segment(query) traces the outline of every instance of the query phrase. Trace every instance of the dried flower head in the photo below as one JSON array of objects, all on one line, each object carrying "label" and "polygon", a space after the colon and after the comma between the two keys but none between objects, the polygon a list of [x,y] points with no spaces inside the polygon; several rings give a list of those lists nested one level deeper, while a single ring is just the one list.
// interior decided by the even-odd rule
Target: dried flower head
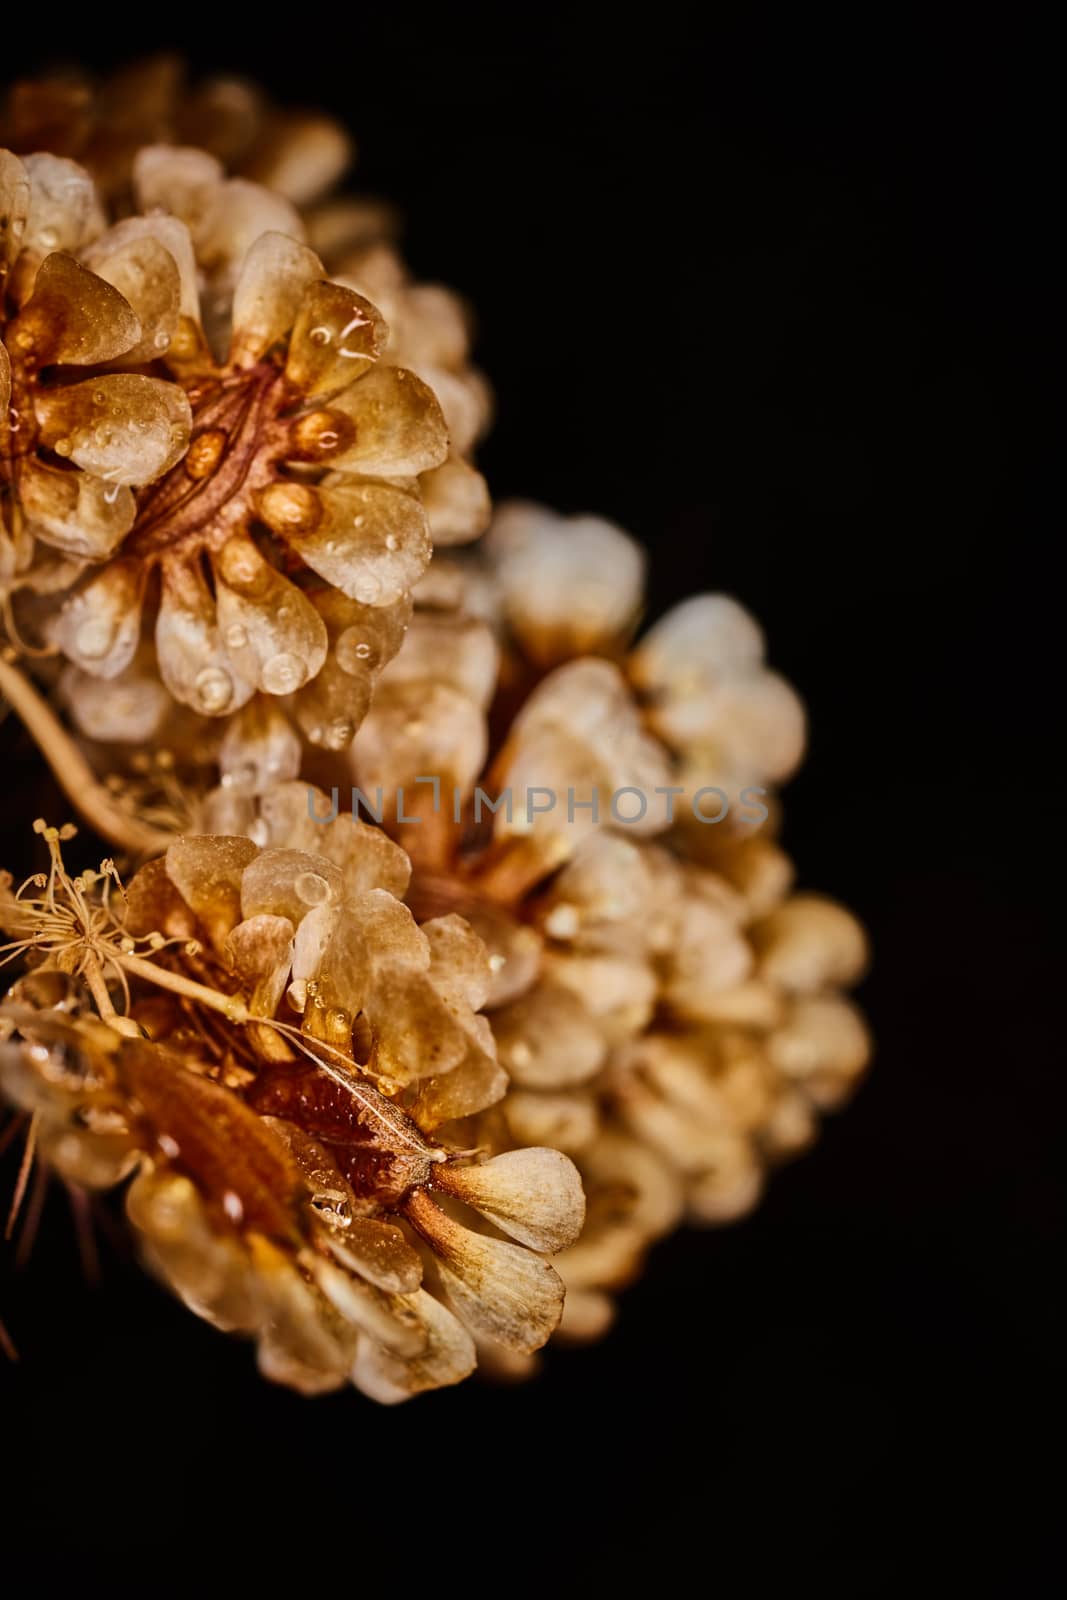
[{"label": "dried flower head", "polygon": [[[107,1188],[133,1177],[125,1202],[148,1263],[199,1316],[255,1338],[264,1374],[309,1394],[351,1383],[386,1403],[463,1378],[475,1367],[478,1344],[524,1356],[545,1342],[560,1319],[564,1286],[544,1256],[570,1245],[580,1230],[585,1204],[575,1167],[554,1148],[531,1148],[494,1155],[449,1144],[436,1130],[492,1100],[503,1088],[488,1027],[476,1014],[489,972],[484,947],[458,917],[418,926],[392,891],[403,887],[407,860],[382,834],[341,818],[318,836],[322,854],[219,837],[183,839],[136,875],[124,897],[110,863],[72,879],[63,863],[61,833],[43,827],[52,869],[17,892],[0,885],[0,918],[15,938],[7,953],[31,956],[31,970],[0,1008],[0,1084],[30,1123],[39,1154],[62,1178],[86,1188]],[[293,795],[281,790],[271,815],[282,826]]]}]

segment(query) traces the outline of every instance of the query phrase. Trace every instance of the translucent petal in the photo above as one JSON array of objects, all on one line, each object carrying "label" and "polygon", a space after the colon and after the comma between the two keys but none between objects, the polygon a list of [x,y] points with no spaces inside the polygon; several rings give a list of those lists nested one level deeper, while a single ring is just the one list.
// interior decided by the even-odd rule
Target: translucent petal
[{"label": "translucent petal", "polygon": [[0,149],[0,284],[22,247],[30,204],[30,178],[23,163],[10,150]]},{"label": "translucent petal", "polygon": [[532,1148],[501,1154],[478,1165],[465,1166],[446,1164],[436,1167],[431,1181],[434,1188],[463,1201],[520,1243],[540,1252],[553,1253],[573,1243],[580,1233],[585,1214],[585,1199],[580,1177],[573,1163],[556,1149]]},{"label": "translucent petal", "polygon": [[753,669],[762,662],[765,648],[763,634],[755,620],[738,602],[723,594],[703,594],[688,599],[673,608],[650,629],[630,658],[629,666],[633,680],[644,688],[679,691],[698,682],[733,675]]},{"label": "translucent petal", "polygon": [[33,293],[6,337],[7,343],[35,361],[38,366],[55,363],[93,365],[113,360],[137,344],[141,336],[139,324],[130,306],[116,289],[67,255],[56,253],[45,257],[36,276]]},{"label": "translucent petal", "polygon": [[856,1007],[836,996],[809,996],[792,1006],[784,1023],[767,1041],[768,1056],[774,1069],[790,1080],[799,1082],[820,1107],[827,1108],[837,1104],[866,1066],[871,1054],[870,1036],[863,1019]]},{"label": "translucent petal", "polygon": [[394,209],[386,202],[373,197],[344,195],[320,202],[310,210],[307,219],[309,242],[323,257],[335,265],[341,260],[395,234],[398,224]]},{"label": "translucent petal", "polygon": [[810,993],[824,987],[848,985],[858,980],[867,964],[867,940],[861,924],[847,909],[824,897],[806,894],[792,897],[751,930],[762,977],[794,993]]},{"label": "translucent petal", "polygon": [[491,976],[491,985],[486,1004],[493,1007],[503,1006],[528,990],[536,980],[541,968],[542,940],[535,929],[519,922],[504,908],[476,902],[463,906],[463,915],[478,934],[488,951]]},{"label": "translucent petal", "polygon": [[484,944],[469,923],[459,916],[452,914],[421,923],[421,931],[429,943],[431,954],[431,974],[440,992],[452,991],[465,1003],[475,1010],[483,1006],[488,996],[491,980],[488,953]]},{"label": "translucent petal", "polygon": [[[429,1131],[443,1124],[478,1113],[502,1099],[508,1088],[507,1075],[489,1050],[472,1046],[463,1060],[448,1072],[431,1076],[420,1083],[417,1095],[409,1105],[409,1113],[420,1128]],[[485,1043],[492,1045],[491,1033]]]},{"label": "translucent petal", "polygon": [[218,753],[218,763],[223,785],[256,794],[262,793],[275,784],[295,779],[300,769],[302,749],[299,737],[289,720],[270,698],[258,695],[230,721]]},{"label": "translucent petal", "polygon": [[335,284],[320,282],[306,289],[292,333],[285,377],[297,392],[310,398],[330,396],[351,384],[374,364],[386,342],[387,332],[384,322],[376,308],[354,292]]},{"label": "translucent petal", "polygon": [[37,394],[36,409],[43,443],[111,484],[145,485],[159,477],[180,459],[187,449],[192,426],[192,412],[186,394],[174,383],[141,374],[108,374],[77,384],[49,389]]},{"label": "translucent petal", "polygon": [[704,1014],[704,1003],[709,997],[742,984],[753,970],[753,957],[751,947],[733,919],[719,907],[691,897],[679,909],[675,939],[669,957],[663,997],[672,1009],[684,1016],[699,1018]]},{"label": "translucent petal", "polygon": [[327,637],[323,622],[306,596],[265,561],[250,539],[240,535],[229,540],[214,561],[218,623],[223,644],[230,662],[240,674],[267,694],[282,695],[293,693],[320,670],[326,657]]},{"label": "translucent petal", "polygon": [[313,603],[326,624],[329,640],[329,652],[326,663],[315,679],[297,694],[294,711],[301,728],[312,743],[333,750],[346,748],[366,714],[374,684],[382,667],[398,651],[411,615],[412,601],[407,594],[392,606],[368,607],[330,588],[313,596]]},{"label": "translucent petal", "polygon": [[236,166],[244,157],[262,129],[264,114],[263,94],[256,86],[244,80],[222,76],[209,79],[184,95],[181,102],[175,109],[176,121],[181,137],[210,152],[229,168]]},{"label": "translucent petal", "polygon": [[806,733],[804,707],[792,687],[778,675],[761,669],[742,676],[733,676],[690,694],[669,696],[650,709],[649,720],[656,732],[675,748],[701,747],[710,751],[718,768],[746,782],[781,782],[795,770],[803,754]]},{"label": "translucent petal", "polygon": [[113,560],[69,598],[61,610],[55,626],[55,640],[67,658],[95,677],[114,679],[131,664],[139,641],[146,575],[143,564],[135,560]]},{"label": "translucent petal", "polygon": [[116,678],[108,680],[93,677],[74,667],[67,667],[60,681],[61,696],[70,709],[80,731],[88,738],[108,742],[147,743],[157,736],[172,706],[167,692],[156,676],[146,672],[135,663]]},{"label": "translucent petal", "polygon": [[[114,225],[83,253],[86,264],[98,272],[97,259],[104,259],[135,242],[154,240],[170,255],[178,271],[180,315],[198,324],[200,316],[198,272],[191,235],[186,224],[178,218],[161,212],[155,212],[148,216],[130,217]],[[111,281],[106,272],[101,272]]]},{"label": "translucent petal", "polygon": [[426,1341],[423,1325],[405,1297],[387,1293],[327,1260],[308,1255],[307,1264],[322,1292],[343,1318],[369,1337],[402,1358],[410,1359],[421,1351]]},{"label": "translucent petal", "polygon": [[398,785],[411,784],[418,775],[438,775],[449,801],[449,782],[465,792],[481,772],[487,748],[487,732],[483,715],[467,697],[448,687],[422,681],[390,688],[380,687],[352,746],[351,759],[358,783],[371,795],[379,784],[387,794]]},{"label": "translucent petal", "polygon": [[323,277],[323,266],[316,254],[295,239],[276,231],[268,231],[259,236],[248,251],[235,289],[233,305],[233,332],[229,360],[236,366],[252,366],[292,328],[305,290],[313,282]]},{"label": "translucent petal", "polygon": [[467,362],[470,343],[469,314],[461,299],[451,290],[438,283],[406,284],[400,299],[398,324],[393,337],[395,359],[453,370],[461,368]]},{"label": "translucent petal", "polygon": [[260,811],[270,845],[287,845],[327,857],[342,869],[348,898],[353,899],[379,887],[400,898],[404,895],[412,868],[407,855],[381,829],[355,819],[349,812],[340,811],[334,820],[325,823],[314,819],[328,816],[330,809],[326,796],[303,781],[275,784],[262,798]]},{"label": "translucent petal", "polygon": [[347,479],[339,475],[316,487],[281,481],[264,490],[257,505],[262,519],[302,557],[306,564],[344,594],[367,605],[391,606],[406,594],[428,566],[431,550],[425,514],[417,497],[397,488],[371,480]]},{"label": "translucent petal", "polygon": [[418,375],[436,396],[445,418],[453,451],[460,456],[468,455],[487,427],[491,413],[490,393],[484,379],[474,369],[468,368],[461,372],[451,372],[437,366],[419,362],[414,365]]},{"label": "translucent petal", "polygon": [[184,221],[195,239],[225,177],[221,164],[204,150],[164,145],[147,145],[138,151],[133,164],[133,186],[138,209],[145,214],[156,210],[170,213]]},{"label": "translucent petal", "polygon": [[443,1214],[424,1193],[416,1192],[408,1203],[409,1220],[432,1246],[445,1289],[460,1318],[473,1332],[524,1353],[540,1348],[558,1325],[564,1300],[563,1284],[549,1263],[541,1256],[517,1245],[474,1234]]},{"label": "translucent petal", "polygon": [[96,215],[96,198],[92,179],[85,169],[69,159],[45,153],[38,153],[25,157],[24,166],[30,181],[30,197],[22,243],[25,250],[44,257],[54,251],[77,251],[86,241],[92,230]]},{"label": "translucent petal", "polygon": [[177,559],[163,564],[160,606],[156,623],[155,638],[161,676],[174,697],[203,715],[220,716],[242,707],[253,695],[256,685],[240,674],[222,643],[215,615],[215,603],[198,563],[190,563]]},{"label": "translucent petal", "polygon": [[454,456],[421,478],[422,497],[435,546],[443,547],[468,543],[480,537],[489,524],[492,508],[488,487],[483,476],[460,456]]},{"label": "translucent petal", "polygon": [[475,1345],[470,1335],[453,1314],[425,1290],[419,1289],[410,1298],[423,1327],[427,1343],[419,1355],[405,1361],[369,1339],[360,1339],[351,1380],[367,1396],[383,1404],[395,1404],[420,1393],[460,1382],[474,1370],[477,1359]]},{"label": "translucent petal", "polygon": [[224,957],[241,983],[241,989],[254,1016],[273,1017],[281,998],[289,975],[292,955],[293,924],[283,916],[263,914],[248,916],[230,932],[223,948]]},{"label": "translucent petal", "polygon": [[130,219],[103,234],[84,254],[84,263],[122,294],[137,318],[141,329],[141,340],[124,354],[124,360],[131,365],[147,363],[160,358],[168,348],[178,325],[182,287],[177,263],[168,249],[151,233],[139,226],[140,219]]},{"label": "translucent petal", "polygon": [[332,188],[342,176],[354,157],[352,141],[342,126],[331,118],[313,113],[292,112],[275,115],[265,137],[258,142],[251,162],[247,169],[250,176],[299,207],[304,207]]},{"label": "translucent petal", "polygon": [[558,1341],[584,1343],[597,1341],[606,1335],[615,1319],[616,1309],[614,1301],[606,1294],[599,1291],[574,1288],[564,1279],[568,1286],[563,1315],[557,1334]]},{"label": "translucent petal", "polygon": [[136,513],[133,495],[129,487],[107,483],[88,472],[70,472],[50,468],[29,457],[23,464],[19,480],[19,492],[24,511],[33,524],[35,533],[48,544],[84,559],[100,561],[114,552],[133,525]]},{"label": "translucent petal", "polygon": [[214,942],[221,947],[228,935],[241,919],[241,881],[244,870],[258,855],[257,847],[249,839],[223,836],[185,836],[170,846],[165,856],[167,876],[178,889],[186,903],[205,925]]},{"label": "translucent petal", "polygon": [[374,476],[414,476],[440,465],[448,454],[448,434],[442,411],[432,391],[415,374],[396,366],[377,366],[332,399],[329,410],[331,417],[342,419],[338,428],[345,446],[329,458],[331,468]]},{"label": "translucent petal", "polygon": [[242,878],[241,893],[242,916],[247,918],[265,914],[286,918],[295,929],[310,910],[320,906],[339,906],[343,892],[343,879],[340,870],[324,857],[299,850],[284,848],[265,848],[247,867]]}]

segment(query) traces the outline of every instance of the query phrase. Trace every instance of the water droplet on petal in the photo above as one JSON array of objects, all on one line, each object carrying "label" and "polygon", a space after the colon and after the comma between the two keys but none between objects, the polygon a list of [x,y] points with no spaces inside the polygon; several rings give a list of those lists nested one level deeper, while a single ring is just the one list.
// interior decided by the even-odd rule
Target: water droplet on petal
[{"label": "water droplet on petal", "polygon": [[337,719],[331,723],[326,731],[324,742],[327,748],[334,750],[341,750],[347,748],[354,736],[355,729],[352,723],[345,719]]},{"label": "water droplet on petal", "polygon": [[153,342],[154,348],[160,351],[166,350],[170,342],[170,337],[166,331],[160,330],[155,336]]},{"label": "water droplet on petal", "polygon": [[261,679],[263,687],[268,693],[281,695],[293,692],[306,680],[306,665],[292,652],[283,652],[267,661],[262,669]]},{"label": "water droplet on petal", "polygon": [[197,676],[194,687],[198,702],[203,711],[208,714],[216,714],[225,710],[232,698],[233,688],[232,680],[225,671],[217,667],[206,667]]},{"label": "water droplet on petal", "polygon": [[362,603],[372,605],[376,602],[381,592],[381,583],[378,577],[372,573],[362,574],[353,586],[353,596]]},{"label": "water droplet on petal", "polygon": [[298,874],[294,881],[294,889],[297,895],[306,905],[315,906],[325,903],[330,898],[330,887],[328,881],[318,873],[308,871]]},{"label": "water droplet on petal", "polygon": [[40,244],[46,250],[51,250],[55,248],[58,243],[58,232],[53,228],[43,228],[39,235]]},{"label": "water droplet on petal", "polygon": [[56,454],[65,457],[69,457],[73,449],[73,440],[66,436],[56,440],[53,447]]},{"label": "water droplet on petal", "polygon": [[234,623],[225,632],[225,642],[227,647],[234,650],[243,648],[248,642],[247,630],[240,623]]},{"label": "water droplet on petal", "polygon": [[331,341],[332,335],[331,331],[328,327],[322,326],[318,326],[310,330],[309,337],[312,343],[319,346],[325,346]]},{"label": "water droplet on petal", "polygon": [[395,551],[399,548],[399,541],[396,535],[392,534],[387,536],[385,543],[388,550]]},{"label": "water droplet on petal", "polygon": [[83,656],[90,659],[103,658],[111,648],[115,635],[115,625],[110,619],[96,618],[84,621],[77,630],[75,641],[77,651]]}]

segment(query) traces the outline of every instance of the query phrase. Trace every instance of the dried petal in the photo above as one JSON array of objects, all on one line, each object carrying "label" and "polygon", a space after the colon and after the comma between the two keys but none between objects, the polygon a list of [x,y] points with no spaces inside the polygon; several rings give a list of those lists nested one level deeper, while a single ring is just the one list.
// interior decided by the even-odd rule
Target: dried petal
[{"label": "dried petal", "polygon": [[508,1093],[501,1109],[509,1131],[516,1143],[529,1146],[546,1145],[568,1154],[583,1150],[597,1135],[599,1120],[596,1104],[589,1092],[549,1093],[523,1090],[512,1087]]},{"label": "dried petal", "polygon": [[332,399],[328,414],[342,419],[341,436],[348,444],[329,459],[334,469],[374,476],[414,476],[440,465],[448,453],[448,435],[444,418],[434,393],[416,375],[398,366],[377,366]]},{"label": "dried petal", "polygon": [[425,514],[417,496],[372,480],[346,479],[339,475],[316,487],[280,481],[267,488],[259,497],[259,511],[264,521],[300,555],[307,565],[348,597],[371,606],[390,606],[406,595],[429,563],[431,548]]},{"label": "dried petal", "polygon": [[375,307],[352,291],[328,282],[320,282],[306,289],[291,337],[285,377],[297,392],[310,398],[330,396],[345,388],[369,369],[377,359],[386,342],[387,332],[384,322]]},{"label": "dried petal", "polygon": [[364,1393],[380,1403],[394,1404],[426,1391],[458,1383],[473,1371],[477,1360],[475,1345],[470,1335],[453,1314],[425,1290],[419,1289],[411,1297],[412,1305],[422,1324],[426,1343],[419,1355],[404,1361],[369,1339],[360,1339],[351,1380]]},{"label": "dried petal", "polygon": [[268,694],[283,695],[294,692],[319,671],[325,659],[327,640],[325,625],[306,596],[265,561],[249,538],[237,535],[229,540],[214,561],[218,623],[226,654],[240,675]]},{"label": "dried petal", "polygon": [[10,150],[0,149],[0,285],[2,285],[7,273],[22,247],[30,204],[30,178],[24,165]]},{"label": "dried petal", "polygon": [[422,1192],[415,1192],[407,1206],[408,1218],[432,1247],[444,1287],[459,1316],[474,1333],[523,1353],[541,1348],[556,1327],[562,1312],[564,1288],[557,1274],[543,1257],[511,1243],[474,1234],[449,1218]]},{"label": "dried petal", "polygon": [[75,251],[86,242],[96,220],[96,197],[92,180],[83,167],[65,158],[45,153],[38,153],[25,157],[24,168],[30,182],[30,196],[22,242],[23,249],[44,257],[53,251]]},{"label": "dried petal", "polygon": [[80,730],[86,737],[104,742],[147,743],[158,734],[172,706],[166,691],[154,673],[146,671],[136,662],[114,679],[102,679],[91,676],[72,666],[66,669],[60,681],[60,694],[70,710]]},{"label": "dried petal", "polygon": [[101,376],[86,382],[42,391],[35,401],[42,442],[111,484],[147,484],[160,476],[179,460],[188,447],[192,424],[191,408],[185,393],[175,384],[139,374],[124,373]]},{"label": "dried petal", "polygon": [[679,691],[696,681],[744,674],[762,664],[765,646],[763,634],[755,620],[738,602],[723,594],[705,594],[691,597],[670,610],[645,635],[629,659],[629,670],[635,683],[649,690]]},{"label": "dried petal", "polygon": [[181,286],[178,267],[172,255],[158,239],[128,223],[121,223],[94,242],[84,256],[85,264],[122,294],[138,319],[141,331],[141,341],[125,353],[124,360],[131,365],[150,362],[160,357],[168,348],[177,327],[180,310]]},{"label": "dried petal", "polygon": [[243,873],[259,852],[249,839],[223,836],[189,836],[181,838],[169,847],[165,858],[167,876],[178,889],[186,903],[204,924],[214,943],[220,947],[241,918],[241,882]]},{"label": "dried petal", "polygon": [[133,186],[138,209],[145,214],[157,210],[170,213],[182,220],[196,237],[224,179],[224,172],[220,163],[204,150],[166,145],[147,145],[138,151],[133,164]]},{"label": "dried petal", "polygon": [[422,1259],[408,1242],[400,1228],[391,1223],[369,1218],[353,1217],[342,1238],[331,1241],[331,1250],[339,1261],[380,1289],[397,1294],[412,1294],[419,1288],[422,1278]]},{"label": "dried petal", "polygon": [[828,986],[846,986],[858,981],[867,963],[867,942],[862,926],[847,909],[822,896],[807,894],[793,896],[750,931],[757,953],[760,975],[793,993],[811,993]]},{"label": "dried petal", "polygon": [[255,684],[241,675],[221,641],[214,601],[198,563],[190,563],[179,559],[163,564],[160,607],[156,623],[155,638],[160,674],[172,695],[201,714],[219,717],[244,705],[254,693]]},{"label": "dried petal", "polygon": [[94,676],[113,680],[130,665],[140,638],[141,613],[146,579],[144,566],[136,560],[113,560],[66,600],[55,626],[56,641],[66,657]]},{"label": "dried petal", "polygon": [[555,1149],[534,1148],[507,1152],[478,1165],[463,1166],[447,1164],[436,1168],[432,1180],[433,1187],[466,1203],[520,1243],[547,1254],[560,1250],[574,1242],[581,1230],[585,1214],[585,1199],[579,1175],[572,1162]]},{"label": "dried petal", "polygon": [[32,358],[38,366],[61,363],[93,365],[111,361],[135,346],[141,338],[140,326],[130,306],[116,289],[68,255],[55,252],[44,259],[36,276],[33,293],[6,336],[7,342]]},{"label": "dried petal", "polygon": [[129,487],[115,483],[109,484],[88,472],[73,473],[50,468],[31,458],[24,461],[19,480],[19,493],[24,511],[33,524],[34,533],[46,543],[83,559],[101,561],[112,554],[132,527],[136,513],[134,498]]},{"label": "dried petal", "polygon": [[230,932],[223,947],[223,955],[240,981],[251,1013],[259,1017],[273,1017],[282,996],[290,970],[294,929],[292,922],[283,916],[246,913],[245,919]]},{"label": "dried petal", "polygon": [[[115,224],[83,252],[84,263],[127,295],[127,291],[122,282],[107,270],[107,263],[133,246],[154,242],[168,253],[178,274],[179,314],[194,323],[199,323],[200,314],[197,264],[189,228],[179,218],[159,212],[146,216],[129,217]],[[132,297],[132,283],[130,302],[138,316],[145,336],[155,331]],[[167,347],[156,345],[151,355],[142,359],[152,359]],[[160,293],[150,272],[146,284],[153,283],[153,297]]]},{"label": "dried petal", "polygon": [[229,360],[236,366],[252,366],[292,328],[305,288],[323,276],[322,264],[314,252],[296,240],[276,231],[268,231],[259,236],[248,251],[234,294],[233,307],[233,333]]},{"label": "dried petal", "polygon": [[248,170],[250,176],[298,206],[306,206],[333,187],[354,158],[352,142],[343,128],[331,118],[313,113],[294,112],[275,115],[274,124],[259,142]]},{"label": "dried petal", "polygon": [[599,1070],[606,1056],[607,1042],[579,996],[560,986],[541,982],[528,993],[493,1014],[493,1028],[501,1061],[514,1081],[526,1088],[555,1089],[585,1082]]},{"label": "dried petal", "polygon": [[480,537],[489,524],[492,513],[491,501],[485,477],[460,456],[453,456],[421,478],[423,502],[435,546],[441,547],[465,544]]},{"label": "dried petal", "polygon": [[343,879],[340,870],[324,857],[295,849],[266,848],[246,867],[241,884],[241,913],[246,918],[266,913],[287,919],[296,928],[311,909],[321,906],[339,905],[343,895]]}]

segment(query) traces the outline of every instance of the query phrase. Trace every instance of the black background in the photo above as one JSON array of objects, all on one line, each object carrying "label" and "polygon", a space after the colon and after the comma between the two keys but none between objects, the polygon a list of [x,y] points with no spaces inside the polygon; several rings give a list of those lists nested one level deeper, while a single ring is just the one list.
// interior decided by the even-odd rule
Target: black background
[{"label": "black background", "polygon": [[[1044,690],[1053,673],[1051,356],[1054,120],[1040,32],[901,22],[899,13],[785,21],[757,8],[740,24],[701,9],[412,11],[390,18],[337,8],[262,23],[242,7],[239,34],[158,28],[138,45],[179,44],[201,69],[246,70],[283,99],[324,105],[359,135],[358,184],[396,200],[408,216],[407,252],[418,273],[460,287],[479,310],[479,358],[498,388],[498,422],[481,458],[495,490],[616,518],[653,552],[650,614],[705,586],[736,593],[766,624],[773,662],[806,693],[814,726],[809,761],[787,794],[787,835],[802,881],[853,904],[872,930],[876,963],[861,995],[877,1036],[878,1061],[861,1094],[741,1227],[666,1242],[603,1346],[549,1353],[541,1380],[519,1390],[470,1385],[387,1412],[349,1395],[307,1403],[258,1381],[249,1350],[196,1324],[105,1242],[102,1286],[86,1287],[58,1198],[27,1270],[2,1272],[2,1311],[24,1359],[0,1370],[0,1452],[12,1478],[3,1561],[158,1588],[185,1557],[211,1593],[216,1543],[247,1564],[295,1550],[306,1582],[487,1585],[688,1581],[732,1594],[807,1578],[856,1596],[978,1570],[997,1594],[1050,1589],[1062,1320],[1052,1311],[1057,1281],[1051,992],[1062,917],[1051,879],[1059,811],[1050,776],[1057,742]],[[6,860],[43,800],[26,740],[4,726]],[[44,64],[51,48],[105,67],[114,42],[86,25],[51,44],[35,20],[21,50],[6,36],[5,77]]]}]

